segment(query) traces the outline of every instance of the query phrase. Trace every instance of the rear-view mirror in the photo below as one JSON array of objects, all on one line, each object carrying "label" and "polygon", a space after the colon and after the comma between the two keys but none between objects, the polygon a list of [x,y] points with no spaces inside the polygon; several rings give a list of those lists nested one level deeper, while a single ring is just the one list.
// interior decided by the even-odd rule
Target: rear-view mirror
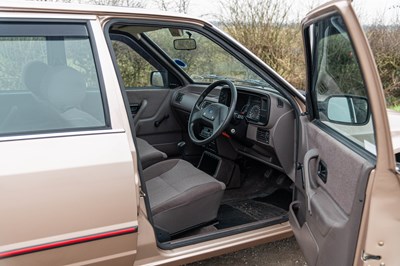
[{"label": "rear-view mirror", "polygon": [[194,50],[197,48],[195,39],[187,38],[183,38],[181,39],[175,39],[174,42],[174,48],[177,50]]},{"label": "rear-view mirror", "polygon": [[348,95],[341,95],[339,96],[331,96],[326,99],[327,103],[327,117],[330,122],[342,124],[355,125],[362,125],[366,124],[369,120],[369,107],[367,99],[365,97]]}]

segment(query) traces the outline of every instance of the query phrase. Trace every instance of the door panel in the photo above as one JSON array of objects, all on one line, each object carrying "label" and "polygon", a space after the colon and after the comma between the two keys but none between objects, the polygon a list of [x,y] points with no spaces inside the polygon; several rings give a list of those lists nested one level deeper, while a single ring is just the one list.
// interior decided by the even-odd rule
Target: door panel
[{"label": "door panel", "polygon": [[[367,226],[373,219],[373,224],[398,224],[398,218],[393,213],[394,207],[390,210],[382,207],[382,199],[399,204],[398,195],[393,192],[399,189],[399,184],[392,185],[393,190],[382,189],[382,183],[395,180],[395,164],[383,92],[374,59],[362,29],[348,1],[339,1],[328,3],[311,12],[303,21],[303,35],[306,44],[308,118],[301,116],[301,142],[298,161],[303,164],[296,177],[295,202],[291,205],[290,218],[297,239],[310,265],[350,265],[354,262],[358,264],[383,264],[394,256],[379,256],[394,250],[394,246],[384,249],[375,247],[385,245],[382,237],[376,237],[377,230]],[[394,243],[392,235],[395,227],[382,227],[378,234]],[[370,211],[371,206],[381,206],[375,209],[373,215]],[[320,162],[325,162],[323,170]],[[364,256],[364,252],[373,256]],[[382,191],[387,193],[382,197]],[[379,184],[376,180],[383,182]]]},{"label": "door panel", "polygon": [[[369,174],[373,168],[372,164],[328,134],[324,132],[317,126],[304,117],[302,119],[303,131],[307,140],[306,144],[303,148],[303,172],[299,171],[296,180],[297,200],[291,204],[289,217],[296,237],[305,256],[310,265],[350,265],[353,261],[365,196],[365,190]],[[327,175],[326,183],[318,176],[318,165],[321,161],[325,162]]]},{"label": "door panel", "polygon": [[87,261],[95,259],[109,263],[128,259],[133,263],[136,251],[137,227],[136,199],[133,162],[125,132],[109,132],[109,133],[20,140],[1,142],[2,173],[0,177],[0,187],[3,188],[0,197],[0,212],[5,213],[0,220],[0,264],[15,265],[62,265]]},{"label": "door panel", "polygon": [[140,107],[135,114],[132,114],[136,122],[135,127],[137,136],[146,140],[156,148],[167,153],[169,156],[178,154],[177,143],[182,140],[182,129],[176,119],[171,107],[171,98],[175,90],[164,88],[146,88],[136,89],[126,89],[130,105],[134,104],[138,104]]},{"label": "door panel", "polygon": [[1,163],[0,182],[0,211],[2,215],[0,221],[0,265],[67,265],[75,263],[80,265],[93,263],[115,265],[123,261],[133,263],[136,255],[138,219],[137,214],[138,198],[138,174],[136,170],[134,149],[126,117],[121,116],[122,98],[115,90],[119,85],[109,54],[96,51],[107,51],[107,46],[99,23],[94,16],[90,22],[87,16],[77,19],[46,20],[39,16],[32,21],[18,19],[2,20],[2,29],[8,29],[13,35],[1,30],[1,50],[3,55],[10,55],[3,61],[7,66],[7,73],[15,82],[7,84],[3,82],[0,87],[2,103],[12,101],[0,110],[3,114],[0,129],[0,159]]}]

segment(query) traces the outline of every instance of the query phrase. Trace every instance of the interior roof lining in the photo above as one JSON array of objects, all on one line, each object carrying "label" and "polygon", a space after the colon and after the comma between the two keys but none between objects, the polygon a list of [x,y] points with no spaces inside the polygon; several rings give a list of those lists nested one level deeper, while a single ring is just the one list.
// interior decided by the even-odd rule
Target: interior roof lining
[{"label": "interior roof lining", "polygon": [[122,25],[117,23],[117,24],[112,25],[111,30],[116,30],[126,32],[134,36],[142,34],[147,32],[159,30],[164,28],[162,27],[145,26],[133,25]]}]

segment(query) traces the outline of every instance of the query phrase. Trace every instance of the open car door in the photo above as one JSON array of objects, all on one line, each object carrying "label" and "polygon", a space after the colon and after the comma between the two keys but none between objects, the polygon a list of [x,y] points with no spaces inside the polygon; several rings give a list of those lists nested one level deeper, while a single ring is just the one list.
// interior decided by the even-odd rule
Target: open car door
[{"label": "open car door", "polygon": [[298,162],[298,169],[295,182],[295,198],[290,207],[289,216],[294,233],[309,265],[389,265],[398,263],[399,259],[395,251],[399,246],[400,227],[398,205],[400,201],[399,177],[396,171],[384,97],[381,83],[373,57],[367,41],[349,1],[329,2],[313,11],[303,20],[303,31],[307,68],[307,112],[300,117],[300,126]]}]

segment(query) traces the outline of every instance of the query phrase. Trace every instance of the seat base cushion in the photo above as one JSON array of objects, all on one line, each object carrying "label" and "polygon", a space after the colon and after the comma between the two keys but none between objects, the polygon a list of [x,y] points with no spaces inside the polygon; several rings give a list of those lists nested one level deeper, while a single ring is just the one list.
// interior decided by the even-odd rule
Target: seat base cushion
[{"label": "seat base cushion", "polygon": [[172,159],[155,164],[144,170],[143,174],[146,181],[146,186],[152,213],[155,226],[171,234],[177,233],[193,227],[216,219],[218,210],[223,194],[226,185],[198,169],[186,161],[177,159]]}]

